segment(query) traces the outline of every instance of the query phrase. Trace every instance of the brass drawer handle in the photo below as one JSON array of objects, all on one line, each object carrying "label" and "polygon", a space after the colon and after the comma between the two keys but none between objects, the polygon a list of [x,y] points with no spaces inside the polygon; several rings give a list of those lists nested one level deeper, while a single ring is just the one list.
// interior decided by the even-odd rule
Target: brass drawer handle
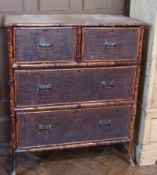
[{"label": "brass drawer handle", "polygon": [[45,42],[40,41],[38,45],[38,48],[43,49],[53,49],[54,48],[54,44],[53,43]]},{"label": "brass drawer handle", "polygon": [[99,127],[108,128],[110,128],[112,125],[112,121],[110,120],[100,120],[98,124],[99,124]]},{"label": "brass drawer handle", "polygon": [[115,42],[107,42],[107,40],[104,44],[105,49],[106,48],[110,48],[108,49],[112,48],[110,49],[115,48],[117,47],[117,43]]},{"label": "brass drawer handle", "polygon": [[38,91],[47,91],[52,90],[52,84],[46,84],[48,85],[40,84],[38,86]]},{"label": "brass drawer handle", "polygon": [[48,131],[52,129],[52,125],[51,124],[45,125],[40,124],[39,123],[38,128],[40,131],[48,130]]},{"label": "brass drawer handle", "polygon": [[113,80],[105,80],[107,81],[102,81],[101,83],[101,87],[104,88],[113,88],[115,85],[115,81]]}]

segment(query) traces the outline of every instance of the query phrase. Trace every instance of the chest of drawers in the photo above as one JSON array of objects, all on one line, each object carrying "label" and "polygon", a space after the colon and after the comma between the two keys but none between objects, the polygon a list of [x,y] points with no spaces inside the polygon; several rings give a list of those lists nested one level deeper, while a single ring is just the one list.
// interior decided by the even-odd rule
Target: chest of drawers
[{"label": "chest of drawers", "polygon": [[143,24],[130,18],[119,16],[97,15],[12,15],[5,18],[5,26],[7,27],[8,39],[9,72],[10,82],[10,113],[12,146],[13,150],[12,159],[12,174],[15,173],[15,156],[17,153],[82,147],[108,144],[125,143],[128,147],[129,162],[133,163],[133,140],[139,82],[143,33]]}]

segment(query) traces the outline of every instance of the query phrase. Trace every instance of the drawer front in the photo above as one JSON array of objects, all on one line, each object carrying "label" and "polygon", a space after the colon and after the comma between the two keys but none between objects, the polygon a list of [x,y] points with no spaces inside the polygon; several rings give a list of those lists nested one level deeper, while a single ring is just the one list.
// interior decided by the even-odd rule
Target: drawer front
[{"label": "drawer front", "polygon": [[139,33],[139,29],[137,28],[89,28],[85,28],[83,31],[83,60],[86,61],[118,61],[137,60],[138,54],[138,47]]},{"label": "drawer front", "polygon": [[16,103],[17,107],[28,105],[60,104],[77,102],[90,101],[106,100],[129,99],[133,99],[134,87],[134,82],[136,71],[136,66],[130,67],[123,67],[103,68],[73,69],[48,70],[29,70],[31,71],[23,70],[16,70]]},{"label": "drawer front", "polygon": [[70,110],[47,112],[35,113],[17,113],[18,142],[18,147],[30,147],[42,145],[59,144],[75,142],[79,142],[86,141],[93,142],[97,140],[108,140],[124,138],[128,138],[128,132],[129,120],[131,116],[131,106],[121,106],[117,107],[99,108],[86,109]]},{"label": "drawer front", "polygon": [[14,32],[15,44],[15,56],[16,62],[29,62],[56,61],[74,61],[74,60],[76,56],[76,29],[74,28],[62,27],[64,28],[15,28]]}]

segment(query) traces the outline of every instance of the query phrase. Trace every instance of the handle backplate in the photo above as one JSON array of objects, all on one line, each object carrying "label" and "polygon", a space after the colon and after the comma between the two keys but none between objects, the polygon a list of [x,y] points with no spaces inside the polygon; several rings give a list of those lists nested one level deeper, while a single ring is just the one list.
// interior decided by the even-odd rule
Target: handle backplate
[{"label": "handle backplate", "polygon": [[112,126],[112,122],[113,121],[109,120],[103,119],[105,120],[100,120],[98,123],[99,127],[108,128],[110,128]]},{"label": "handle backplate", "polygon": [[53,43],[40,41],[38,44],[38,48],[43,49],[53,49],[54,48],[54,44]]},{"label": "handle backplate", "polygon": [[116,48],[117,47],[117,43],[115,42],[111,42],[105,41],[104,46],[104,47],[109,49]]},{"label": "handle backplate", "polygon": [[47,91],[52,90],[52,84],[39,84],[38,87],[38,91]]},{"label": "handle backplate", "polygon": [[52,129],[52,125],[50,124],[45,125],[41,124],[39,124],[38,127],[39,130],[42,131],[47,130],[48,131]]},{"label": "handle backplate", "polygon": [[113,80],[106,80],[101,82],[101,87],[104,88],[113,88],[115,85],[115,81]]}]

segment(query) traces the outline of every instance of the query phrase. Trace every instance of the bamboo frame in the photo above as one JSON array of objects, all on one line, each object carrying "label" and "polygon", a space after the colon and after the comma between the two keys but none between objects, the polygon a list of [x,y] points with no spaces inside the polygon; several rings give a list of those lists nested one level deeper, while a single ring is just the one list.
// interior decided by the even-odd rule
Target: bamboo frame
[{"label": "bamboo frame", "polygon": [[[111,61],[104,61],[82,62],[82,47],[81,47],[83,40],[82,41],[83,31],[83,27],[78,25],[77,30],[76,57],[74,61],[75,62],[31,62],[33,63],[23,62],[24,63],[15,62],[15,38],[13,30],[14,26],[7,27],[8,45],[9,70],[10,96],[10,124],[11,132],[10,130],[11,138],[12,153],[11,158],[12,158],[11,163],[11,170],[10,175],[16,175],[16,153],[29,152],[49,150],[64,149],[92,146],[99,145],[106,145],[120,143],[124,143],[128,144],[128,154],[130,163],[134,166],[134,150],[133,146],[134,134],[134,128],[136,116],[137,108],[138,95],[140,74],[140,69],[142,58],[142,44],[144,28],[142,24],[137,25],[133,25],[130,27],[134,27],[139,28],[138,49],[137,53],[139,58],[136,60],[129,60],[121,61],[123,60]],[[15,78],[14,71],[18,69],[42,69],[40,68],[49,69],[56,69],[67,68],[71,69],[73,68],[106,67],[112,69],[111,67],[116,67],[118,66],[137,66],[136,77],[134,83],[134,95],[133,99],[124,100],[122,99],[111,101],[87,102],[69,104],[57,105],[53,105],[37,106],[21,107],[23,106],[17,108],[15,105],[15,81],[14,83]],[[36,147],[18,148],[18,141],[17,137],[18,133],[16,125],[16,112],[46,111],[51,110],[78,109],[77,108],[81,109],[86,108],[112,106],[116,106],[118,105],[132,105],[132,115],[130,120],[128,134],[129,138],[123,138],[107,140],[93,141],[77,143],[43,146]],[[131,26],[127,26],[119,24],[120,27],[129,27]],[[49,23],[48,26],[53,27]],[[19,23],[18,26],[22,26]],[[28,27],[32,27],[30,24]],[[38,26],[34,26],[35,29]],[[88,25],[84,27],[89,27]],[[43,25],[39,25],[40,27]]]}]

